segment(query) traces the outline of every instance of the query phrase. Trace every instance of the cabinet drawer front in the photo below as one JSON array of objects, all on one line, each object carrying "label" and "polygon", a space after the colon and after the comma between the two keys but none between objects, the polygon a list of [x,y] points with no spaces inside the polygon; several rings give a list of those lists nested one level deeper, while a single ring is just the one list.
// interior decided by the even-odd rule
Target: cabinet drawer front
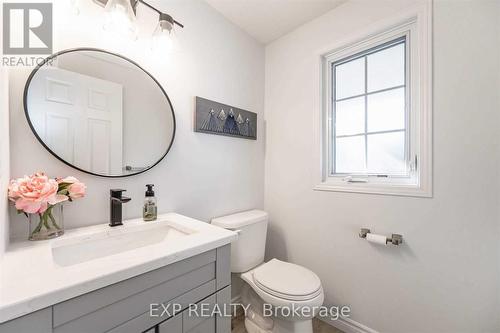
[{"label": "cabinet drawer front", "polygon": [[0,333],[52,333],[52,308],[46,308],[41,310],[40,310],[16,319],[0,324]]},{"label": "cabinet drawer front", "polygon": [[[230,307],[231,299],[231,286],[227,286],[226,288],[218,291],[214,294],[197,303],[193,311],[188,308],[183,313],[183,332],[185,333],[198,332],[198,327],[206,327],[202,325],[209,325],[203,322],[214,319],[214,324],[218,333],[231,333],[231,327]],[[207,317],[210,315],[214,315],[211,317]]]},{"label": "cabinet drawer front", "polygon": [[53,317],[55,327],[59,326],[117,302],[124,299],[187,273],[195,269],[216,261],[216,249],[193,257],[155,270],[129,279],[69,300],[55,305]]},{"label": "cabinet drawer front", "polygon": [[[108,333],[135,333],[140,332],[145,328],[154,326],[162,322],[166,324],[172,319],[168,319],[166,322],[164,320],[168,318],[168,315],[173,315],[175,313],[163,314],[163,309],[160,305],[160,311],[156,312],[156,316],[151,316],[149,311],[107,332]],[[164,304],[168,309],[170,313],[173,309],[173,304],[180,304],[184,310],[188,305],[196,302],[201,299],[205,298],[215,292],[215,280],[211,280],[203,285],[188,292]],[[182,313],[175,315],[181,319],[181,328],[179,332],[182,332]],[[175,333],[177,331],[173,330],[167,333]]]},{"label": "cabinet drawer front", "polygon": [[216,300],[216,296],[215,294],[195,304],[194,306],[187,309],[183,312],[183,332],[187,332],[199,325],[204,321],[207,320],[212,313],[217,301]]},{"label": "cabinet drawer front", "polygon": [[216,333],[216,322],[215,318],[208,318],[201,322],[200,324],[188,331],[185,331],[185,333]]},{"label": "cabinet drawer front", "polygon": [[158,326],[159,332],[160,333],[182,333],[182,314],[180,314],[162,323]]},{"label": "cabinet drawer front", "polygon": [[208,282],[215,279],[215,263],[211,263],[188,273],[136,294],[74,320],[57,327],[54,330],[55,333],[101,333],[106,332],[142,314],[148,312],[152,303],[164,303]]}]

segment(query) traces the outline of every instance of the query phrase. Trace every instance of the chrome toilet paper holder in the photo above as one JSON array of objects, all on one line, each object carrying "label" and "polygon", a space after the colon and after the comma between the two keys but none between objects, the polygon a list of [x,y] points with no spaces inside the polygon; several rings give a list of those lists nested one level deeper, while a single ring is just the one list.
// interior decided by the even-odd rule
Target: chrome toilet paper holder
[{"label": "chrome toilet paper holder", "polygon": [[[386,237],[386,244],[391,243],[394,245],[399,245],[403,243],[403,236],[399,234],[392,234],[390,238],[388,237]],[[361,228],[359,235],[360,238],[362,238],[366,239],[367,235],[367,234],[371,233],[370,229],[366,228]]]}]

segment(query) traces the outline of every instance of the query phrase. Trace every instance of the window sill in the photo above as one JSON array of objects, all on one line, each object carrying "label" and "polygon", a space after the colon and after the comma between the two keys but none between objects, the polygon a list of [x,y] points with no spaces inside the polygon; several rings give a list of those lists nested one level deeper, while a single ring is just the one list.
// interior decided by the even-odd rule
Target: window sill
[{"label": "window sill", "polygon": [[313,189],[316,191],[348,192],[357,193],[370,194],[387,195],[398,196],[421,197],[432,198],[432,190],[419,185],[386,183],[385,184],[375,183],[348,183],[341,181],[335,182],[331,181],[327,181],[316,185]]}]

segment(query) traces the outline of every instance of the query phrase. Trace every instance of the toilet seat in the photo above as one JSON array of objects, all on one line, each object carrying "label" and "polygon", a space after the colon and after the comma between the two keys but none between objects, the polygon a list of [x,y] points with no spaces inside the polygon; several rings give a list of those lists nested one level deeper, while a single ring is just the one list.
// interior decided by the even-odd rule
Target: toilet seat
[{"label": "toilet seat", "polygon": [[321,282],[318,276],[313,272],[304,267],[275,259],[273,259],[268,262],[260,266],[253,271],[253,280],[258,288],[271,295],[282,299],[296,301],[306,301],[314,298],[322,293]]},{"label": "toilet seat", "polygon": [[[252,270],[241,274],[241,278],[250,285],[251,288],[256,292],[263,302],[278,307],[320,307],[323,303],[324,295],[319,278],[312,272],[303,267],[274,259],[265,263]],[[283,275],[284,271],[274,271],[273,269],[277,269],[285,267],[282,263],[297,266],[300,270],[295,270],[290,266],[286,267],[300,275],[304,274],[307,277],[311,279],[312,283],[308,288],[300,284],[301,278],[293,277],[290,275]],[[292,280],[295,283],[287,283],[285,289],[279,286],[266,279],[268,269],[274,273],[275,280],[279,282],[283,286],[285,281]],[[300,295],[300,293],[308,293],[307,289],[313,290],[310,294]],[[311,278],[309,274],[305,274],[305,272],[312,274],[318,279]],[[257,275],[257,280],[254,275],[256,271],[261,271]],[[292,289],[294,285],[303,288]],[[271,266],[265,266],[271,263]],[[302,282],[308,280],[304,279]]]}]

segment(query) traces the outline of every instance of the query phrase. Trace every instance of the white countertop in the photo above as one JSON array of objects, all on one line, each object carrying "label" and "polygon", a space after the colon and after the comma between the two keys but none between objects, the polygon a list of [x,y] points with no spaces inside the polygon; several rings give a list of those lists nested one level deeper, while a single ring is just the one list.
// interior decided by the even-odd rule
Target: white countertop
[{"label": "white countertop", "polygon": [[[0,262],[0,323],[16,318],[92,291],[147,272],[225,245],[238,238],[236,233],[190,218],[178,214],[170,213],[158,217],[158,222],[144,222],[140,219],[125,221],[123,226],[112,228],[105,224],[82,228],[66,230],[65,235],[53,240],[31,242],[27,241],[11,243]],[[168,222],[180,228],[184,228],[195,231],[182,239],[158,243],[68,266],[59,266],[53,259],[52,248],[55,242],[62,243],[97,233],[119,233],[127,230],[127,228],[144,224]]]}]

